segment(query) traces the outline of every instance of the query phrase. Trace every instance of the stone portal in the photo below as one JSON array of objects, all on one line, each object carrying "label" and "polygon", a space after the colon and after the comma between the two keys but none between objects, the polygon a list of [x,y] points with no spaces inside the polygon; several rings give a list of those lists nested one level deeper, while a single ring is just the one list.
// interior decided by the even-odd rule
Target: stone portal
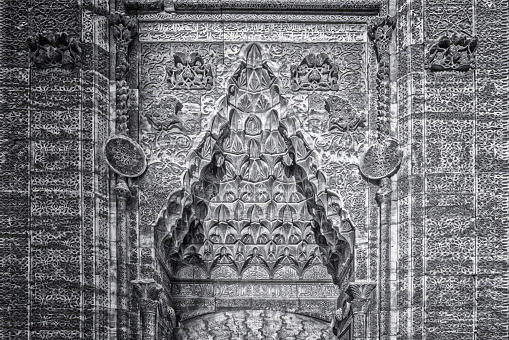
[{"label": "stone portal", "polygon": [[[287,101],[281,94],[281,84],[263,58],[260,46],[254,42],[246,47],[243,60],[227,83],[227,93],[219,102],[209,130],[204,135],[198,146],[188,155],[182,188],[172,193],[157,223],[155,241],[161,256],[170,270],[171,292],[174,307],[181,321],[203,314],[225,311],[222,315],[226,318],[235,310],[270,310],[297,314],[289,318],[300,318],[322,333],[332,332],[330,325],[331,318],[338,307],[338,299],[344,292],[352,271],[353,226],[339,196],[327,188],[325,175],[319,170],[319,157],[309,144],[297,118],[287,106]],[[275,317],[282,318],[277,312],[236,312],[232,320],[251,313],[251,321],[258,322]],[[309,77],[321,78],[324,73],[313,69]],[[256,338],[265,339],[262,335],[252,335]]]}]

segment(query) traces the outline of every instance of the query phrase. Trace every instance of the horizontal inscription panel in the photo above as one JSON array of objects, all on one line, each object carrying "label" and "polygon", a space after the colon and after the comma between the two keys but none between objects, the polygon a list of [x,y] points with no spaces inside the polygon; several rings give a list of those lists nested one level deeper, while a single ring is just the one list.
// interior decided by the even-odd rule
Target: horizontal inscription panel
[{"label": "horizontal inscription panel", "polygon": [[339,290],[337,286],[333,284],[287,284],[247,283],[205,283],[201,284],[193,283],[174,283],[172,286],[172,295],[175,297],[214,297],[218,298],[225,297],[247,297],[298,298],[323,297],[337,298],[339,294]]},{"label": "horizontal inscription panel", "polygon": [[302,23],[279,23],[233,22],[226,23],[216,22],[143,22],[140,25],[140,41],[146,42],[197,41],[250,41],[267,42],[271,41],[288,42],[295,42],[304,41],[309,43],[314,42],[367,42],[366,24],[324,24]]}]

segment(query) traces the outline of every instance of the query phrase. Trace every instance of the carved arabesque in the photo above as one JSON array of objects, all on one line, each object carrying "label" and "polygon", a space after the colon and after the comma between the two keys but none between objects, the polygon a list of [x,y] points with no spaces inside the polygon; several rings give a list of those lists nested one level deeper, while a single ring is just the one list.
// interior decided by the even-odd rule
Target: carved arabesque
[{"label": "carved arabesque", "polygon": [[40,69],[57,68],[71,69],[81,66],[81,45],[79,41],[70,37],[65,33],[57,33],[45,32],[34,37],[30,37],[26,40],[29,50],[29,55],[32,65]]},{"label": "carved arabesque", "polygon": [[316,54],[310,54],[306,56],[298,66],[292,65],[291,68],[291,87],[293,91],[306,90],[336,90],[339,88],[338,79],[338,68],[325,53],[320,53]]},{"label": "carved arabesque", "polygon": [[477,38],[475,37],[470,38],[463,35],[457,35],[455,34],[450,37],[446,36],[441,37],[438,41],[430,46],[426,67],[433,71],[467,71],[472,68],[475,68],[475,53],[477,46]]},{"label": "carved arabesque", "polygon": [[205,63],[204,59],[199,54],[195,52],[189,54],[178,52],[174,56],[174,66],[167,66],[168,81],[172,89],[181,89],[196,90],[203,89],[210,90],[213,84],[213,75],[212,66]]}]

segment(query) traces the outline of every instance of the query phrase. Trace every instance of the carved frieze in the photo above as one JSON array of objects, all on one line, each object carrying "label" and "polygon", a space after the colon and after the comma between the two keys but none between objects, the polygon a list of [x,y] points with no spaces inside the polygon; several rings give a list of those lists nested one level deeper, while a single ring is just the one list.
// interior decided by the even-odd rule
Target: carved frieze
[{"label": "carved frieze", "polygon": [[453,35],[450,37],[445,35],[429,47],[428,57],[426,67],[432,71],[466,71],[472,68],[475,68],[475,53],[477,46],[477,37],[467,37],[463,35]]},{"label": "carved frieze", "polygon": [[196,52],[189,54],[178,52],[174,54],[174,65],[167,67],[167,71],[168,81],[172,89],[200,90],[201,89],[210,90],[213,84],[213,77],[212,66],[206,63],[202,57]]},{"label": "carved frieze", "polygon": [[81,65],[81,45],[79,41],[73,38],[71,38],[65,33],[42,33],[34,37],[30,37],[26,40],[29,50],[29,54],[30,60],[33,66],[41,69],[54,68],[59,68],[72,69]]},{"label": "carved frieze", "polygon": [[306,56],[298,66],[292,64],[291,71],[291,87],[293,91],[306,90],[320,90],[324,91],[329,90],[337,90],[339,86],[338,83],[338,67],[332,61],[327,54],[321,53],[316,54],[310,54]]}]

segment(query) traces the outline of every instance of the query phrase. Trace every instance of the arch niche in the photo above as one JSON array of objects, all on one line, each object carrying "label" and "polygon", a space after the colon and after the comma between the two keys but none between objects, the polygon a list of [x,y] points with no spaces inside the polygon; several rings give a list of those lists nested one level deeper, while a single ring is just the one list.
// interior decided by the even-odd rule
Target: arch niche
[{"label": "arch niche", "polygon": [[281,94],[281,84],[263,57],[261,47],[254,42],[245,47],[242,60],[227,83],[227,92],[219,102],[210,127],[199,144],[187,157],[187,169],[183,175],[182,188],[171,194],[157,221],[154,234],[157,256],[168,277],[165,289],[171,297],[168,302],[176,313],[174,336],[183,339],[205,338],[199,332],[207,332],[218,339],[281,339],[291,335],[296,339],[332,339],[347,331],[352,317],[349,305],[351,298],[347,290],[352,275],[354,228],[339,196],[328,189],[326,177],[319,168],[319,157],[307,141],[299,122]]}]

